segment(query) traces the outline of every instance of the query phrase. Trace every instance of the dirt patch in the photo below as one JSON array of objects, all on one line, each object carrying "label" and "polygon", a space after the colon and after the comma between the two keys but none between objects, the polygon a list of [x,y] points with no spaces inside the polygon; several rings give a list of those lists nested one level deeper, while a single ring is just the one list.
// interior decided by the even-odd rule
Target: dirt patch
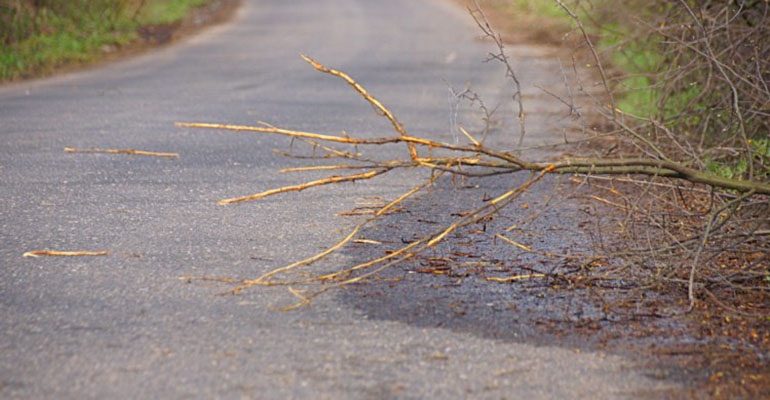
[{"label": "dirt patch", "polygon": [[[494,28],[508,44],[527,44],[551,46],[563,46],[571,31],[570,26],[566,22],[529,13],[512,10],[514,6],[506,5],[506,0],[479,0],[478,4]],[[469,0],[449,0],[469,10],[473,7],[473,3]]]},{"label": "dirt patch", "polygon": [[146,51],[173,43],[197,33],[202,29],[228,21],[235,13],[243,0],[214,0],[207,4],[193,9],[183,20],[170,24],[147,25],[138,28],[137,32],[140,39],[126,46],[112,49],[105,49],[104,56],[99,62],[113,61],[136,55]]}]

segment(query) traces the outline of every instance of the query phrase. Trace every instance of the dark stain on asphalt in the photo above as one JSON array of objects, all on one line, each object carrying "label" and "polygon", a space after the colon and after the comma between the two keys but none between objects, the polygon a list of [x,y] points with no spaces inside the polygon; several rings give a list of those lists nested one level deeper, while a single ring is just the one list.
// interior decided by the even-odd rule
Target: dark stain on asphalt
[{"label": "dark stain on asphalt", "polygon": [[[625,281],[612,281],[581,287],[557,277],[588,275],[577,263],[527,252],[494,236],[498,233],[538,251],[562,255],[595,254],[604,234],[594,218],[603,211],[599,203],[586,201],[585,194],[565,177],[548,177],[495,216],[459,230],[434,248],[384,271],[368,282],[348,287],[338,295],[343,302],[361,311],[367,318],[402,322],[413,326],[445,329],[497,340],[572,348],[578,351],[600,351],[633,355],[650,358],[648,374],[657,378],[693,383],[706,379],[704,373],[670,358],[655,356],[657,348],[677,348],[698,343],[698,339],[687,335],[689,331],[687,319],[670,317],[676,300],[654,293],[646,293],[647,298],[629,310]],[[522,183],[527,176],[509,176],[454,184],[448,180],[441,181],[427,194],[405,203],[404,211],[386,216],[360,235],[383,245],[361,243],[349,246],[345,254],[355,263],[376,258],[451,223],[460,215],[482,205],[484,200]],[[503,278],[512,276],[522,277],[512,282],[490,281],[486,278]]]}]

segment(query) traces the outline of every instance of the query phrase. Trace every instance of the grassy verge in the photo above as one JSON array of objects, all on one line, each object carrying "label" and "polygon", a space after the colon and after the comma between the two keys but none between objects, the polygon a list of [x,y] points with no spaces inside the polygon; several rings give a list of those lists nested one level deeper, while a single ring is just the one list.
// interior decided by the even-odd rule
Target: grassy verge
[{"label": "grassy verge", "polygon": [[[561,11],[553,1],[531,0],[478,0],[479,5],[488,13],[488,17],[507,41],[518,43],[557,44],[561,43],[564,35],[571,30],[570,21]],[[468,0],[454,0],[464,6],[468,6]]]},{"label": "grassy verge", "polygon": [[192,7],[200,7],[211,0],[177,0],[167,1],[156,0],[147,3],[143,11],[142,16],[145,23],[152,24],[170,24],[182,20],[189,12]]},{"label": "grassy verge", "polygon": [[[629,5],[606,0],[596,0],[589,2],[580,2],[566,0],[562,2],[576,14],[591,37],[594,45],[604,57],[605,67],[610,67],[616,70],[615,76],[624,75],[613,82],[618,96],[618,107],[625,112],[642,115],[652,115],[656,98],[650,73],[656,70],[661,57],[643,43],[627,40],[633,33],[622,16],[629,14]],[[514,42],[563,45],[583,47],[582,38],[572,17],[554,1],[530,0],[487,0],[479,2],[483,7],[494,9],[496,24]]]},{"label": "grassy verge", "polygon": [[92,63],[143,41],[140,32],[141,27],[176,24],[196,8],[213,0],[75,0],[66,2],[55,0],[15,0],[0,5],[0,82],[48,75],[59,68]]}]

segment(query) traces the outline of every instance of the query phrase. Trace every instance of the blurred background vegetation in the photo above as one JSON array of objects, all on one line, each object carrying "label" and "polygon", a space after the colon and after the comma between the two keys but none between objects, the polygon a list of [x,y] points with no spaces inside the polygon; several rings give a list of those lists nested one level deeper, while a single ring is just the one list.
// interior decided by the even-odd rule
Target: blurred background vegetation
[{"label": "blurred background vegetation", "polygon": [[[609,0],[562,0],[562,4],[575,14],[586,30],[606,69],[615,107],[626,126],[631,126],[665,147],[668,157],[728,178],[768,182],[770,178],[770,40],[770,3],[765,0],[634,0],[620,2]],[[554,43],[576,50],[587,47],[577,28],[577,23],[556,0],[480,0],[481,7],[492,7],[505,14],[506,31],[520,31],[513,37],[525,42]]]},{"label": "blurred background vegetation", "polygon": [[0,78],[0,82],[45,75],[62,66],[86,64],[99,59],[108,54],[137,42],[141,39],[140,28],[149,26],[170,25],[182,20],[192,8],[205,4],[211,0],[0,0]]}]

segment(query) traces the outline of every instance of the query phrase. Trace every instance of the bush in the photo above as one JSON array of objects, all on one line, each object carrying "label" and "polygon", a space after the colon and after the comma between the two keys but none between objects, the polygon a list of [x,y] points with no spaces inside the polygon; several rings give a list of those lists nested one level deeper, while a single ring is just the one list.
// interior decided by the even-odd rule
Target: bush
[{"label": "bush", "polygon": [[624,115],[625,122],[663,148],[668,158],[686,163],[730,178],[767,181],[770,174],[767,161],[757,144],[768,137],[770,129],[770,41],[770,3],[763,0],[714,0],[706,2],[668,0],[617,2],[594,0],[568,2],[593,38],[603,64],[612,71],[608,78],[617,109]]}]

